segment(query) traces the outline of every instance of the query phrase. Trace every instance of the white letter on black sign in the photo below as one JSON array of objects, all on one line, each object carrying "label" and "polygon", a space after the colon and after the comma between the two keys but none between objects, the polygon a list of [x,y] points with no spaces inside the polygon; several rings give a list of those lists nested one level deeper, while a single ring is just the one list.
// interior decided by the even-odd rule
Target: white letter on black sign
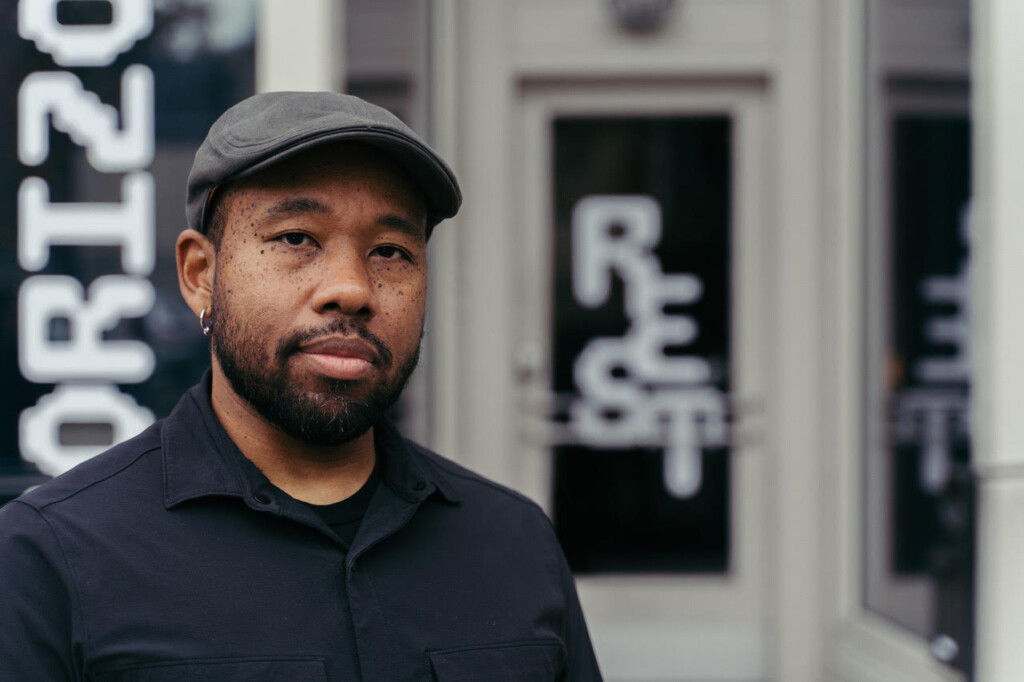
[{"label": "white letter on black sign", "polygon": [[111,64],[119,54],[131,48],[137,40],[149,35],[153,27],[153,11],[152,0],[109,0],[113,14],[111,23],[103,25],[63,25],[57,19],[57,6],[60,0],[20,0],[18,16],[18,32],[22,38],[34,41],[39,50],[51,54],[59,66],[106,66]]},{"label": "white letter on black sign", "polygon": [[154,179],[147,171],[127,174],[122,181],[123,203],[80,202],[50,203],[48,184],[40,178],[28,177],[21,183],[18,195],[18,259],[22,268],[31,271],[42,270],[49,261],[50,247],[54,245],[99,246],[120,246],[122,250],[122,267],[128,274],[147,275],[153,271],[155,254]]},{"label": "white letter on black sign", "polygon": [[[68,380],[99,380],[123,383],[137,383],[145,380],[153,373],[155,358],[151,348],[142,341],[128,340],[105,340],[102,332],[114,328],[121,319],[142,316],[151,309],[156,296],[152,285],[147,279],[117,275],[99,277],[90,285],[88,301],[80,281],[72,277],[37,275],[24,280],[19,293],[19,362],[22,375],[31,381],[44,383]],[[52,340],[50,334],[50,322],[58,318],[68,319],[71,337],[67,340]]]},{"label": "white letter on black sign", "polygon": [[136,64],[128,67],[123,74],[121,83],[123,119],[120,129],[117,109],[102,102],[96,94],[87,90],[76,76],[67,72],[35,72],[26,77],[19,91],[18,150],[19,158],[24,165],[35,166],[45,162],[49,151],[49,122],[52,117],[53,127],[68,134],[75,143],[85,148],[88,161],[97,170],[105,172],[122,172],[146,167],[151,163],[154,153],[154,78],[150,67]]},{"label": "white letter on black sign", "polygon": [[108,385],[88,386],[60,385],[51,394],[41,397],[35,406],[25,409],[20,416],[20,448],[25,460],[35,463],[41,472],[54,476],[58,475],[107,449],[108,445],[64,445],[59,437],[62,424],[75,423],[110,424],[113,428],[113,444],[135,436],[154,421],[154,415],[149,409],[139,406],[133,398]]}]

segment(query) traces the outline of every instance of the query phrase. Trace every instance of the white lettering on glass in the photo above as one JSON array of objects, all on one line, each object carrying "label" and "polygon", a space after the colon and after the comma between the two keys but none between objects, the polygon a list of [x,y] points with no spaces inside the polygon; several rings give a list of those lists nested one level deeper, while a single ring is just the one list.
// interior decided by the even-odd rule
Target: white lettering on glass
[{"label": "white lettering on glass", "polygon": [[112,20],[110,24],[96,25],[63,25],[57,19],[57,6],[61,0],[21,0],[18,9],[18,34],[24,39],[34,41],[38,50],[51,54],[59,66],[108,66],[122,53],[128,50],[140,39],[150,34],[153,27],[153,11],[152,0],[106,0],[112,7]]},{"label": "white lettering on glass", "polygon": [[[924,278],[921,289],[922,298],[930,304],[952,307],[953,313],[927,320],[923,331],[925,340],[934,345],[952,348],[952,354],[923,357],[912,368],[921,385],[900,392],[896,401],[895,434],[897,442],[917,444],[921,449],[918,482],[922,490],[933,495],[941,493],[948,483],[952,470],[954,436],[966,437],[969,433],[968,413],[969,402],[966,390],[970,377],[970,272],[969,257],[965,257],[958,272],[951,276],[933,276]],[[969,202],[960,212],[960,232],[965,246],[969,246],[971,226]]]},{"label": "white lettering on glass", "polygon": [[133,398],[108,385],[58,385],[51,394],[42,396],[35,406],[25,409],[19,417],[20,449],[24,459],[35,464],[45,475],[58,475],[94,456],[109,446],[105,445],[66,445],[61,442],[60,427],[65,424],[110,424],[113,428],[113,442],[118,442],[137,434],[154,421],[154,415],[149,409],[139,406]]},{"label": "white lettering on glass", "polygon": [[727,397],[711,384],[711,365],[701,356],[666,354],[666,348],[688,345],[698,336],[698,325],[690,315],[666,315],[664,307],[697,303],[704,292],[701,281],[691,274],[665,274],[654,251],[661,239],[662,224],[660,207],[652,197],[636,195],[588,196],[579,201],[573,211],[573,294],[582,305],[593,308],[606,304],[609,299],[613,274],[624,282],[625,312],[630,327],[622,338],[593,338],[576,359],[573,375],[581,396],[570,408],[571,425],[581,443],[597,448],[613,448],[665,443],[664,474],[666,489],[675,497],[687,498],[700,491],[702,448],[727,444]]},{"label": "white lettering on glass", "polygon": [[[968,382],[970,377],[970,307],[969,260],[965,257],[957,274],[950,276],[934,276],[925,278],[922,284],[922,297],[932,305],[950,305],[955,312],[946,316],[934,318],[927,322],[924,332],[925,337],[931,344],[951,346],[954,352],[950,356],[924,358],[918,362],[915,368],[918,378],[926,383]],[[961,237],[965,246],[969,247],[970,233],[970,210],[969,205],[962,208],[960,223]]]},{"label": "white lettering on glass", "polygon": [[68,134],[75,143],[84,147],[90,165],[97,170],[107,172],[121,172],[144,167],[151,163],[154,152],[154,78],[149,66],[135,64],[128,67],[122,75],[122,118],[114,107],[101,102],[97,95],[86,90],[77,76],[67,72],[35,72],[26,77],[19,90],[19,113],[18,148],[19,158],[25,165],[36,166],[44,162],[49,154],[49,121],[56,129]]},{"label": "white lettering on glass", "polygon": [[155,263],[155,188],[152,175],[144,170],[125,175],[122,181],[122,203],[83,202],[50,203],[48,184],[40,178],[30,177],[22,181],[18,197],[18,256],[21,267],[26,270],[37,271],[45,267],[49,260],[51,245],[103,246],[118,246],[122,248],[122,267],[128,274],[147,275],[152,273]]},{"label": "white lettering on glass", "polygon": [[[57,475],[107,447],[62,444],[59,427],[68,423],[111,424],[115,442],[135,435],[153,421],[153,414],[111,384],[145,382],[155,368],[153,349],[140,340],[103,338],[125,318],[143,317],[155,303],[154,286],[144,277],[152,273],[155,262],[155,192],[153,176],[144,169],[153,161],[155,145],[154,75],[148,66],[135,64],[104,74],[121,80],[120,109],[104,103],[71,72],[53,71],[29,73],[18,90],[18,156],[23,165],[39,166],[48,159],[51,126],[85,149],[85,158],[96,172],[123,173],[121,202],[51,202],[48,181],[39,177],[26,177],[18,189],[18,260],[24,270],[35,272],[49,266],[52,246],[120,246],[121,266],[126,274],[99,277],[87,288],[75,278],[60,274],[33,275],[21,283],[18,312],[19,368],[28,381],[57,384],[54,391],[20,414],[19,439],[22,457],[47,474]],[[57,18],[58,0],[19,0],[18,32],[64,67],[105,67],[152,31],[153,0],[111,0],[112,21],[104,25],[62,25]],[[66,334],[54,334],[56,320],[66,325]]]},{"label": "white lettering on glass", "polygon": [[969,433],[968,416],[968,398],[965,392],[931,387],[904,390],[900,395],[896,419],[896,437],[899,442],[918,444],[922,450],[917,480],[921,489],[931,494],[938,494],[945,488],[952,471],[951,442],[954,436],[965,436]]},{"label": "white lettering on glass", "polygon": [[[34,382],[58,382],[64,380],[95,380],[134,383],[143,381],[151,375],[155,366],[155,356],[147,344],[134,340],[105,340],[102,332],[112,330],[122,319],[141,316],[150,310],[155,300],[155,290],[147,279],[118,275],[98,277],[89,287],[87,300],[81,283],[76,278],[65,276],[36,276],[26,280],[19,293],[19,364],[23,376]],[[51,322],[57,318],[67,320],[69,333],[67,340],[51,340],[50,335]]]}]

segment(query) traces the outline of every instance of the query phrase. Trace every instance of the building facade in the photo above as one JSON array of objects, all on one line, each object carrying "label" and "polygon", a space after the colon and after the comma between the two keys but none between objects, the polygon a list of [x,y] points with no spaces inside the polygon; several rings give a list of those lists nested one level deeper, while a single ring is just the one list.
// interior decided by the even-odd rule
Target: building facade
[{"label": "building facade", "polygon": [[[396,112],[450,160],[466,194],[463,210],[431,238],[431,297],[423,362],[399,409],[406,432],[441,452],[532,497],[549,513],[570,560],[605,678],[621,682],[1010,681],[1024,668],[1020,598],[1024,431],[1013,410],[1024,367],[1014,354],[1024,238],[1014,228],[1024,152],[1013,38],[1024,17],[1015,0],[304,0],[65,3],[25,0],[5,3],[19,66],[2,84],[19,103],[7,108],[12,181],[4,198],[11,310],[12,386],[3,432],[18,449],[0,475],[9,496],[160,415],[202,365],[202,338],[174,336],[186,320],[167,270],[190,153],[217,112],[254,89],[335,89],[359,94]],[[140,129],[123,159],[97,156],[103,107],[84,103],[91,90],[121,114],[112,138]],[[96,227],[89,238],[64,235],[54,202],[69,202]],[[85,25],[107,27],[109,62],[74,44]],[[101,276],[116,289],[104,314],[80,315],[81,303],[102,300]],[[151,222],[149,237],[117,228]],[[101,16],[60,5],[104,5]],[[71,124],[58,123],[60,109],[77,112]],[[49,139],[30,123],[53,121]]]}]

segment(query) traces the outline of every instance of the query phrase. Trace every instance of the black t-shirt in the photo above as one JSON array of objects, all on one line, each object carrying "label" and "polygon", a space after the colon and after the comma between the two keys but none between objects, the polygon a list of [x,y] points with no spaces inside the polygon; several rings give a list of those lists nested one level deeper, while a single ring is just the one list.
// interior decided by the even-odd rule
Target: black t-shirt
[{"label": "black t-shirt", "polygon": [[345,499],[335,503],[324,505],[308,504],[335,533],[342,542],[347,550],[353,542],[370,501],[376,489],[379,477],[378,472],[378,467],[375,462],[374,468],[366,482],[356,493]]}]

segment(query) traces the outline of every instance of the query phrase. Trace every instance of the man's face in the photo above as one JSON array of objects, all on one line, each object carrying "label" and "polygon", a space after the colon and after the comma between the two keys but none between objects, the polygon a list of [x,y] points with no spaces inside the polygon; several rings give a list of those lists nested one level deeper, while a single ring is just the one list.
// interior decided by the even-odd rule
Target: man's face
[{"label": "man's face", "polygon": [[213,354],[233,391],[267,420],[291,436],[310,443],[335,444],[347,442],[365,433],[397,398],[416,363],[423,326],[426,294],[426,209],[422,195],[401,170],[375,150],[360,145],[337,144],[307,152],[235,184],[220,200],[225,223],[217,252],[211,305]]}]

